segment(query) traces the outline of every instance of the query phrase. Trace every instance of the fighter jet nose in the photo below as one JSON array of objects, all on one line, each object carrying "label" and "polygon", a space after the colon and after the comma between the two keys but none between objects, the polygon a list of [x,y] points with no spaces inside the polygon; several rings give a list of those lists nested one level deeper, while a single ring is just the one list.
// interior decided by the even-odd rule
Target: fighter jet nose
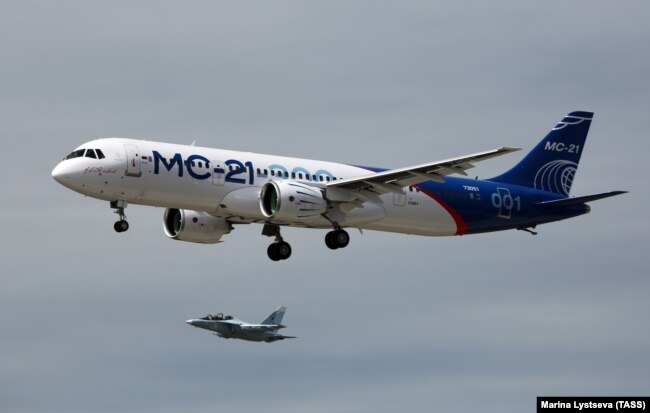
[{"label": "fighter jet nose", "polygon": [[193,325],[193,321],[191,318],[190,320],[186,320],[186,323],[190,325]]}]

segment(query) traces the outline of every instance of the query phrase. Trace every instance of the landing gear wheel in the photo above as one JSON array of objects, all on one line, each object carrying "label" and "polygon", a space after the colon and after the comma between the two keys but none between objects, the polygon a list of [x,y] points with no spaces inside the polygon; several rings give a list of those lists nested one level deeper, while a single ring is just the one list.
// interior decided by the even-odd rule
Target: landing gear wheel
[{"label": "landing gear wheel", "polygon": [[125,220],[115,221],[114,227],[115,231],[119,233],[127,231],[129,229],[129,225],[127,221]]},{"label": "landing gear wheel", "polygon": [[326,234],[325,238],[325,242],[327,247],[333,250],[337,249],[338,247],[334,238],[334,231],[331,231]]},{"label": "landing gear wheel", "polygon": [[327,233],[325,238],[325,242],[328,248],[332,249],[345,248],[349,243],[350,239],[349,234],[344,230],[341,229],[337,230],[331,231]]},{"label": "landing gear wheel", "polygon": [[267,249],[267,253],[270,259],[274,261],[285,260],[289,258],[292,251],[291,246],[286,242],[283,241],[279,242],[275,242],[269,245]]},{"label": "landing gear wheel", "polygon": [[269,245],[267,249],[267,254],[269,258],[273,261],[279,261],[280,259],[276,249],[276,243],[273,243]]},{"label": "landing gear wheel", "polygon": [[334,238],[338,247],[339,248],[344,248],[348,245],[350,241],[350,237],[348,233],[344,230],[341,229],[339,230],[334,231],[333,240]]},{"label": "landing gear wheel", "polygon": [[285,260],[289,258],[292,252],[291,246],[287,242],[281,241],[283,242],[276,243],[276,250],[280,259]]},{"label": "landing gear wheel", "polygon": [[262,235],[271,236],[275,236],[275,242],[269,245],[267,249],[267,253],[269,258],[274,261],[284,260],[288,259],[291,255],[292,251],[291,247],[288,242],[284,242],[280,233],[280,226],[273,224],[268,224],[268,223],[264,225]]}]

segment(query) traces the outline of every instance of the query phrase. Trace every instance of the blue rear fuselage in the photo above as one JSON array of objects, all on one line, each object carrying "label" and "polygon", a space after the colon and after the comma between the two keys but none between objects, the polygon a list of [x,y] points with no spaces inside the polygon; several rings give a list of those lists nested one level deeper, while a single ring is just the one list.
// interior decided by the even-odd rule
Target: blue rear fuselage
[{"label": "blue rear fuselage", "polygon": [[418,184],[416,188],[445,207],[454,218],[458,229],[457,235],[471,234],[518,228],[526,228],[545,223],[562,220],[584,214],[590,211],[586,204],[571,205],[560,208],[545,208],[539,203],[564,198],[560,195],[527,187],[505,184],[488,180],[484,180],[447,177],[444,183],[438,183],[431,181]]}]

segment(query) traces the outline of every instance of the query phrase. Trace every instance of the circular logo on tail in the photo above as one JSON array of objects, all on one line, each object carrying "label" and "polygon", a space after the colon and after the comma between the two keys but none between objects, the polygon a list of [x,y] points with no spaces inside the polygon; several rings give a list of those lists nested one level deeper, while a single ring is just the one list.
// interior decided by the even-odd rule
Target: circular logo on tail
[{"label": "circular logo on tail", "polygon": [[561,194],[568,196],[577,168],[577,163],[566,160],[555,160],[544,165],[540,168],[535,176],[534,183],[534,188]]}]

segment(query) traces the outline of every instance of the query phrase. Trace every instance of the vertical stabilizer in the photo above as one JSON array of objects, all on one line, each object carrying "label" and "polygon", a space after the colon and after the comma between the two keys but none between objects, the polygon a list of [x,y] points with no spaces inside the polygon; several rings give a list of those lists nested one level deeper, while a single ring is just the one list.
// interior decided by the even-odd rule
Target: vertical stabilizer
[{"label": "vertical stabilizer", "polygon": [[524,158],[508,172],[488,180],[503,183],[525,186],[559,194],[565,196],[569,195],[572,184],[584,146],[591,122],[594,113],[578,111],[567,114]]},{"label": "vertical stabilizer", "polygon": [[270,324],[277,325],[281,324],[281,322],[286,311],[286,307],[284,306],[280,306],[263,321],[259,324]]}]

